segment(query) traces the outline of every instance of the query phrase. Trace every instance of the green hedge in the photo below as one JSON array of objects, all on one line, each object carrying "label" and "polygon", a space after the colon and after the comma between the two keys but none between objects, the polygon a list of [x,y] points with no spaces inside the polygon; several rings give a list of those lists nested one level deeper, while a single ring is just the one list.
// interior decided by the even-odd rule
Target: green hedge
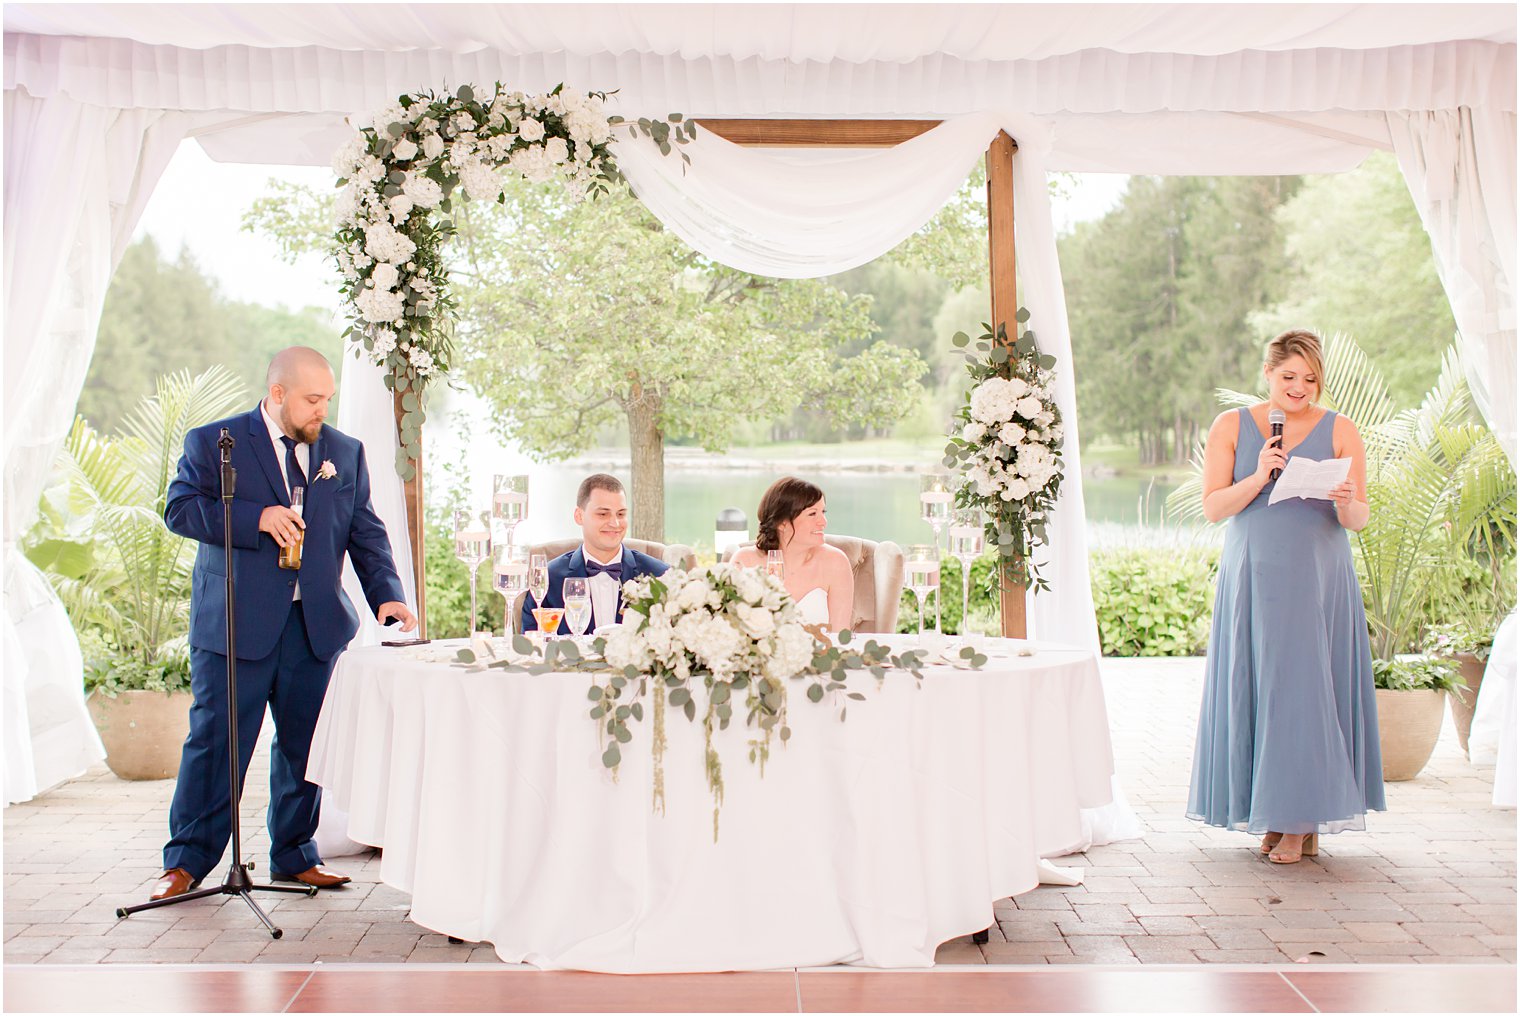
[{"label": "green hedge", "polygon": [[1104,656],[1186,656],[1202,654],[1206,648],[1212,613],[1219,551],[1213,549],[1129,548],[1094,553],[1090,559],[1092,590]]}]

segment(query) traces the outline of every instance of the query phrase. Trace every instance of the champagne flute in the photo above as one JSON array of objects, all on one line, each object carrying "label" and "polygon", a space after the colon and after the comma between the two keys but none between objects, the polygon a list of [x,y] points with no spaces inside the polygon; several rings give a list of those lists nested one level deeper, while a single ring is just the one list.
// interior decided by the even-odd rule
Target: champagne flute
[{"label": "champagne flute", "polygon": [[479,565],[492,556],[491,534],[485,513],[475,513],[468,510],[457,510],[454,514],[456,556],[467,569],[471,601],[469,620],[469,632],[474,633],[477,621],[477,594],[475,578]]},{"label": "champagne flute", "polygon": [[530,556],[528,578],[529,590],[534,599],[535,607],[542,607],[549,588],[548,562],[547,555],[540,553],[535,553]]},{"label": "champagne flute", "polygon": [[507,544],[513,543],[516,528],[526,517],[529,501],[528,486],[529,478],[527,474],[493,475],[492,520],[505,529]]},{"label": "champagne flute", "polygon": [[969,573],[972,563],[982,553],[984,545],[984,532],[980,510],[974,509],[956,509],[952,514],[949,529],[950,552],[961,564],[963,602],[960,629],[964,641],[970,645],[968,610],[969,602]]},{"label": "champagne flute", "polygon": [[591,617],[591,609],[587,579],[583,577],[567,577],[562,584],[563,599],[565,607],[565,622],[573,636],[579,637],[584,635],[590,623]]},{"label": "champagne flute", "polygon": [[940,561],[938,545],[913,545],[908,548],[905,558],[905,569],[908,588],[914,593],[917,602],[919,619],[919,636],[922,640],[924,628],[925,599],[929,593],[938,589],[940,580]]},{"label": "champagne flute", "polygon": [[494,588],[505,597],[504,631],[510,633],[515,630],[514,619],[514,609],[518,607],[518,597],[528,590],[529,559],[526,548],[516,547],[510,541],[505,544],[496,544],[493,549],[494,556],[493,569]]},{"label": "champagne flute", "polygon": [[766,551],[765,574],[772,576],[784,581],[785,573],[785,565],[783,553],[780,549]]}]

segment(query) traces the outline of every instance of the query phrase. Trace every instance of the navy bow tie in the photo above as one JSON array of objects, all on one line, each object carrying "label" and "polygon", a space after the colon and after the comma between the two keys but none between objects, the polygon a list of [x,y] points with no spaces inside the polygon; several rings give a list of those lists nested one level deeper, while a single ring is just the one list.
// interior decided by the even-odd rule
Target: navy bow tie
[{"label": "navy bow tie", "polygon": [[587,579],[604,572],[617,580],[621,581],[622,571],[622,562],[618,561],[611,564],[604,565],[587,558],[585,562]]}]

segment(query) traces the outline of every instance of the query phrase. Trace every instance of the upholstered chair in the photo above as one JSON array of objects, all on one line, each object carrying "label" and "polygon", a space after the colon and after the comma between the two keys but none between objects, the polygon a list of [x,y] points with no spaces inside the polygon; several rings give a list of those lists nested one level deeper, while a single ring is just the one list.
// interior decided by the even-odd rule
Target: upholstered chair
[{"label": "upholstered chair", "polygon": [[[696,566],[696,554],[692,547],[682,544],[667,544],[635,539],[625,539],[624,545],[633,550],[663,561],[675,568],[690,570]],[[555,540],[529,546],[528,554],[544,554],[549,561],[578,547],[584,542],[577,538]],[[514,633],[521,633],[521,613],[525,593],[515,596],[509,615]]]},{"label": "upholstered chair", "polygon": [[[849,561],[854,581],[854,596],[850,629],[859,633],[892,633],[896,627],[905,571],[903,550],[892,541],[879,542],[857,537],[825,534],[825,543],[844,552]],[[733,550],[725,554],[725,560],[731,558]],[[747,543],[744,548],[753,547],[753,543]]]}]

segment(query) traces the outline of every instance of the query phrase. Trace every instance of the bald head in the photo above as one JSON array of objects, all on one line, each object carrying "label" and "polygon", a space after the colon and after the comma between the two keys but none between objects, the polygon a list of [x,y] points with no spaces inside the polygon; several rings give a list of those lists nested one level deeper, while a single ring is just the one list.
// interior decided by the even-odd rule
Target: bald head
[{"label": "bald head", "polygon": [[310,444],[318,439],[331,400],[335,393],[335,380],[333,371],[325,356],[310,347],[293,346],[278,352],[271,361],[267,372],[268,394],[266,408],[290,438]]}]

